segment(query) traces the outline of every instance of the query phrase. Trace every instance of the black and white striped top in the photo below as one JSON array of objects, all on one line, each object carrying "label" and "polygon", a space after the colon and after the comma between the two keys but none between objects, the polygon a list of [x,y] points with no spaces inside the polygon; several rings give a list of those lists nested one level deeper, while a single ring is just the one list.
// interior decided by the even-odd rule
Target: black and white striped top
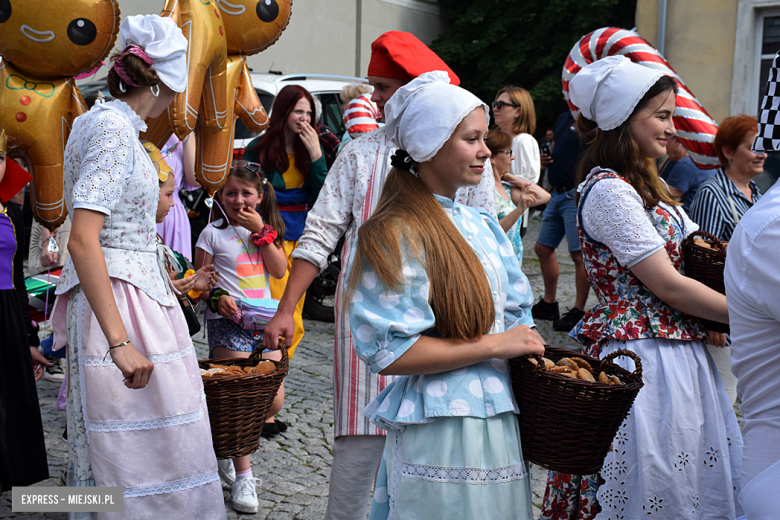
[{"label": "black and white striped top", "polygon": [[[729,241],[738,222],[743,216],[760,198],[761,194],[756,184],[750,180],[750,187],[752,191],[752,201],[747,200],[744,195],[726,175],[721,168],[717,173],[700,187],[691,206],[690,213],[691,219],[699,225],[701,230],[709,232],[722,241]],[[735,220],[734,212],[738,218]]]}]

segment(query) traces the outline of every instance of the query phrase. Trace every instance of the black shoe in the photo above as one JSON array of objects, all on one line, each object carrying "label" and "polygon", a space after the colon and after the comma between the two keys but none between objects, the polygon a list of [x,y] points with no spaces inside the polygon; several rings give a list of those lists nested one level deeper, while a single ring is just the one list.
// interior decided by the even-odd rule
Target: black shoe
[{"label": "black shoe", "polygon": [[280,431],[276,421],[272,422],[265,422],[261,435],[263,438],[270,439],[274,437],[280,433]]},{"label": "black shoe", "polygon": [[533,319],[548,320],[558,320],[560,316],[558,302],[550,303],[545,302],[542,297],[532,308],[532,315]]},{"label": "black shoe", "polygon": [[571,331],[579,322],[585,314],[583,311],[575,307],[570,309],[563,317],[554,321],[553,326],[553,330],[566,332]]},{"label": "black shoe", "polygon": [[280,433],[286,432],[288,429],[288,425],[287,425],[282,421],[277,418],[274,422],[277,426]]}]

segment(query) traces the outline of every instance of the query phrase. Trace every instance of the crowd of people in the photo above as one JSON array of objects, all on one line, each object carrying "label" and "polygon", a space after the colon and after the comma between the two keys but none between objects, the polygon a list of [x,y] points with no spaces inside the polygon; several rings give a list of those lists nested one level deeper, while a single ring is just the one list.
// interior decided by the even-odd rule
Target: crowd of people
[{"label": "crowd of people", "polygon": [[[292,357],[304,334],[302,311],[306,290],[344,238],[337,294],[333,378],[334,434],[326,519],[459,518],[533,518],[529,466],[524,459],[508,360],[545,351],[535,320],[551,320],[597,359],[625,347],[641,358],[645,383],[617,434],[599,475],[549,474],[541,515],[545,520],[689,519],[773,519],[777,503],[769,491],[780,476],[776,373],[778,313],[772,298],[777,281],[771,267],[777,248],[776,188],[763,197],[753,180],[766,158],[756,117],[725,118],[713,142],[722,167],[700,170],[676,137],[673,117],[678,86],[671,77],[621,56],[606,57],[580,70],[568,86],[580,117],[562,113],[541,149],[535,138],[537,114],[529,91],[512,85],[500,89],[490,106],[460,86],[459,77],[431,50],[410,33],[391,31],[373,41],[366,85],[350,85],[342,94],[345,133],[340,140],[320,119],[318,100],[302,86],[286,85],[275,98],[267,131],[248,146],[213,199],[209,223],[192,246],[190,223],[178,192],[197,189],[194,138],[172,136],[161,150],[139,140],[147,118],[159,116],[187,86],[186,40],[173,20],[153,15],[126,17],[107,81],[112,100],[99,100],[74,123],[66,148],[63,181],[69,218],[60,233],[41,228],[30,244],[30,264],[37,270],[63,266],[51,316],[53,351],[66,351],[67,371],[60,397],[67,404],[68,485],[124,487],[124,511],[115,518],[225,518],[221,481],[231,487],[231,506],[242,513],[258,512],[257,484],[248,455],[217,461],[212,444],[209,413],[191,337],[198,322],[187,318],[196,299],[204,302],[210,359],[246,358],[258,350],[265,359],[280,360],[280,341]],[[49,478],[35,382],[52,363],[38,351],[38,332],[30,318],[22,270],[21,213],[9,196],[0,203],[0,492]],[[723,295],[685,275],[681,243],[697,229],[729,243]],[[545,206],[535,246],[545,290],[536,302],[523,268],[523,236],[532,208]],[[576,271],[575,305],[562,316],[556,299],[559,269],[555,251],[565,237]],[[273,301],[276,311],[263,330],[247,328],[237,316],[244,301]],[[21,177],[3,133],[0,137],[0,188]],[[284,385],[280,386],[262,433],[269,438],[289,428],[275,416],[284,406]],[[730,325],[730,335],[708,330],[699,318]],[[739,401],[745,416],[741,432],[733,406]],[[598,303],[585,308],[591,287]],[[92,518],[94,513],[71,513],[71,518]],[[615,361],[633,371],[630,358]]]}]

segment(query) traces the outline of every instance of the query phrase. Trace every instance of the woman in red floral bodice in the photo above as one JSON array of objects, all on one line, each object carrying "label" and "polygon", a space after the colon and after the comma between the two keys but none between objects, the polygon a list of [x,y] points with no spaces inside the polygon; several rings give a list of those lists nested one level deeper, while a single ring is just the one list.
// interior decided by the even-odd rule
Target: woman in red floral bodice
[{"label": "woman in red floral bodice", "polygon": [[[583,344],[585,352],[601,358],[622,347],[634,351],[642,360],[645,384],[616,436],[599,475],[578,476],[550,474],[541,518],[556,520],[613,520],[644,517],[667,519],[736,518],[742,512],[736,498],[740,490],[741,438],[733,409],[705,345],[707,334],[696,317],[728,323],[726,297],[684,275],[681,245],[685,237],[698,228],[674,200],[655,169],[654,160],[664,154],[667,140],[676,134],[672,123],[677,89],[674,79],[619,56],[602,59],[582,69],[569,84],[571,99],[582,111],[577,123],[579,131],[594,140],[581,159],[578,211],[578,232],[589,281],[599,300],[570,334]],[[618,363],[633,371],[633,361],[618,357]]]}]

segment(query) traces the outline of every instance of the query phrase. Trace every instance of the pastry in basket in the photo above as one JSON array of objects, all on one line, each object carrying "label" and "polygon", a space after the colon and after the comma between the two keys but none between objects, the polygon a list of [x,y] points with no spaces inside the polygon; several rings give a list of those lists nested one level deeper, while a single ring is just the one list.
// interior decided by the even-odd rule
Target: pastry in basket
[{"label": "pastry in basket", "polygon": [[276,370],[276,366],[273,362],[268,360],[264,360],[259,363],[255,368],[255,373],[260,374],[267,374],[272,372]]}]

